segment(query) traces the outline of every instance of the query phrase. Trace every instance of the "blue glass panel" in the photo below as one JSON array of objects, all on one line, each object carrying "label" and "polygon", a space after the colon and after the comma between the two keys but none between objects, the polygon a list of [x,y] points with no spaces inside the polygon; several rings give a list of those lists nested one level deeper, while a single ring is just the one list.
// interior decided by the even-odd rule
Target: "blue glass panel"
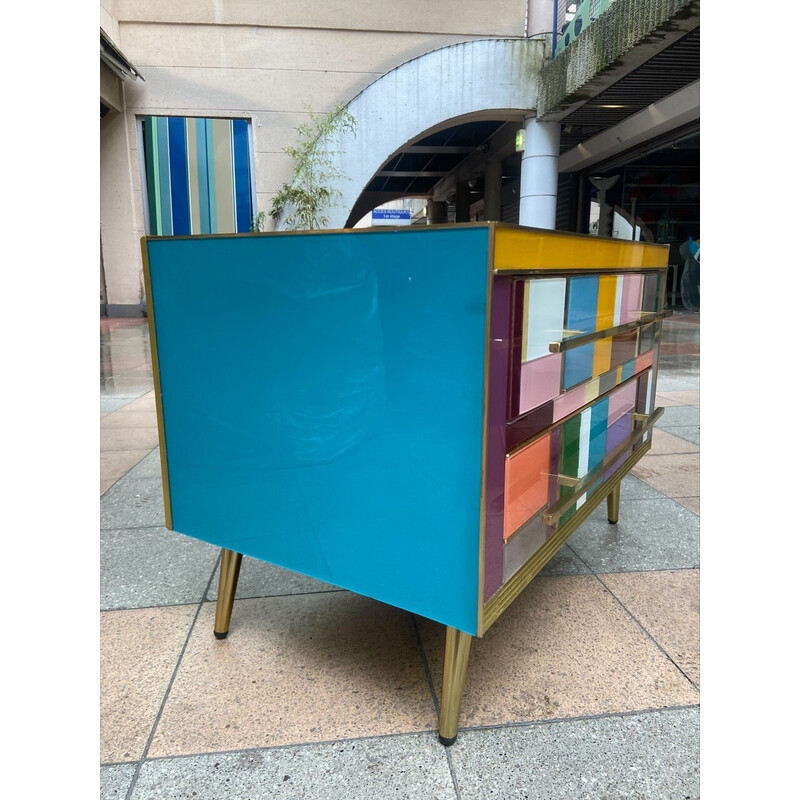
[{"label": "blue glass panel", "polygon": [[567,328],[590,332],[596,330],[598,292],[599,288],[599,275],[572,277],[569,282],[569,292],[567,304]]},{"label": "blue glass panel", "polygon": [[628,361],[622,365],[621,374],[621,383],[633,376],[635,372],[635,366],[636,362],[635,359]]},{"label": "blue glass panel", "polygon": [[[588,276],[572,277],[569,281],[567,304],[566,329],[584,332],[590,332],[596,330],[598,290],[599,292],[599,276]],[[564,352],[564,369],[563,388],[566,390],[586,380],[591,379],[594,359],[594,343],[593,343]]]},{"label": "blue glass panel", "polygon": [[563,355],[564,370],[563,385],[565,391],[582,382],[592,378],[592,374],[594,358],[594,342],[574,349],[566,351]]}]

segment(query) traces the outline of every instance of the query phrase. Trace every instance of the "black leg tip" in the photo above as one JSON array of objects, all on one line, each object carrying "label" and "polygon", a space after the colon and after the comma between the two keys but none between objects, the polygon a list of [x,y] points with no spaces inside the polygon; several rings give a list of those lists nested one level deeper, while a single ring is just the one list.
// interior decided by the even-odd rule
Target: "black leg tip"
[{"label": "black leg tip", "polygon": [[215,630],[214,634],[217,639],[225,639],[228,634],[227,630],[226,632],[219,632]]},{"label": "black leg tip", "polygon": [[457,735],[450,737],[445,737],[440,734],[439,739],[440,743],[446,747],[453,745],[456,741]]},{"label": "black leg tip", "polygon": [[615,525],[617,524],[617,520],[614,520],[608,519],[609,524]]}]

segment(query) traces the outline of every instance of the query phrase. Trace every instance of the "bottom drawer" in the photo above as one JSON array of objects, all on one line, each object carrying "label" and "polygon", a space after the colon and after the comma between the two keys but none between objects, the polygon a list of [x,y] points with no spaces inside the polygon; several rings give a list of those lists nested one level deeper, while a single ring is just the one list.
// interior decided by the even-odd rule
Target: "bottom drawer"
[{"label": "bottom drawer", "polygon": [[507,582],[593,494],[599,491],[607,493],[606,483],[636,447],[651,434],[642,428],[646,415],[650,412],[652,371],[647,370],[525,444],[506,456],[503,561],[503,583]]}]

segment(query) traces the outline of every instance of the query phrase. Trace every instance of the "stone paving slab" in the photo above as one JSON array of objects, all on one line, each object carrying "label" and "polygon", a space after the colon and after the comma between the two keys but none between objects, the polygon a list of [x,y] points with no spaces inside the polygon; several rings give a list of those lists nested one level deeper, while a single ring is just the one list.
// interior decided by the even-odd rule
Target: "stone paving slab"
[{"label": "stone paving slab", "polygon": [[210,544],[160,528],[147,528],[104,529],[100,535],[100,605],[102,610],[198,603],[202,601],[218,560],[220,550]]},{"label": "stone paving slab", "polygon": [[125,476],[150,452],[148,449],[138,450],[125,449],[100,452],[100,496],[106,492],[119,480]]},{"label": "stone paving slab", "polygon": [[128,790],[134,777],[136,766],[135,764],[119,764],[121,765],[106,766],[100,767],[100,789],[99,800],[124,800]]},{"label": "stone paving slab", "polygon": [[100,498],[100,529],[107,529],[155,527],[164,527],[165,523],[163,489],[161,480],[156,478],[134,480],[127,475],[121,478]]},{"label": "stone paving slab", "polygon": [[695,686],[700,686],[700,569],[689,570],[628,573],[619,573],[599,576],[601,580],[627,609],[642,625]]},{"label": "stone paving slab", "polygon": [[675,501],[662,496],[661,499],[628,500],[620,505],[620,516],[617,525],[608,524],[605,505],[601,504],[569,539],[569,545],[584,562],[596,573],[695,568],[699,566],[700,554],[700,518]]},{"label": "stone paving slab", "polygon": [[196,606],[173,606],[173,607],[101,612],[100,618],[100,764],[136,761],[143,757],[148,740],[197,610]]},{"label": "stone paving slab", "polygon": [[459,787],[461,800],[622,800],[695,800],[700,797],[699,760],[699,708],[686,708],[545,724],[462,732],[451,749],[451,756]]},{"label": "stone paving slab", "polygon": [[687,497],[700,497],[700,457],[699,453],[667,454],[659,455],[644,459],[634,466],[632,472],[635,476],[646,482],[670,498]]},{"label": "stone paving slab", "polygon": [[[642,710],[652,708],[690,705],[699,701],[699,692],[596,576],[579,576],[537,577],[489,629],[485,636],[472,642],[460,719],[461,728]],[[435,689],[440,691],[445,637],[442,626],[422,619],[419,627]]]},{"label": "stone paving slab", "polygon": [[154,757],[326,741],[435,730],[438,721],[411,614],[344,591],[236,601],[228,637],[220,641],[213,636],[214,604],[202,605],[148,752]]},{"label": "stone paving slab", "polygon": [[292,800],[303,798],[312,800],[457,800],[445,750],[433,734],[424,734],[353,740],[302,746],[193,756],[148,761],[142,767],[130,800],[182,800],[196,797],[200,800]]},{"label": "stone paving slab", "polygon": [[158,478],[160,482],[162,476],[161,463],[160,448],[156,447],[141,459],[130,471],[127,476],[130,480],[138,480],[150,478]]}]

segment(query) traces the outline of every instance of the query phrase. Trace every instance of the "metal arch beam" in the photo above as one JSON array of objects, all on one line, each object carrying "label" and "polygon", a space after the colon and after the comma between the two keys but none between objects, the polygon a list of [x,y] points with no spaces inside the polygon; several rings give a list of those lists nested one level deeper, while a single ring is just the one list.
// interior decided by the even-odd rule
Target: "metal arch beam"
[{"label": "metal arch beam", "polygon": [[435,201],[443,201],[456,190],[456,184],[484,174],[486,161],[502,160],[512,155],[515,151],[515,139],[516,133],[523,123],[523,119],[521,115],[518,121],[508,122],[497,131],[490,141],[488,152],[478,151],[469,156],[445,178],[434,187],[431,198]]}]

